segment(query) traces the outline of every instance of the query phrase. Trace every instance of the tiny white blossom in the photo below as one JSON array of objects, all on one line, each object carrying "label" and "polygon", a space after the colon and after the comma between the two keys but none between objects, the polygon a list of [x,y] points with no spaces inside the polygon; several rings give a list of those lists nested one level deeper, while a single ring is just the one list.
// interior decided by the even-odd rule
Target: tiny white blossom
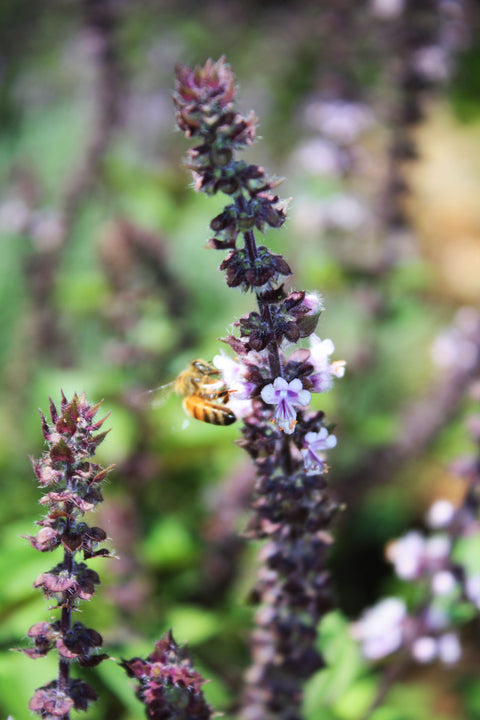
[{"label": "tiny white blossom", "polygon": [[332,386],[334,377],[342,378],[344,374],[345,362],[341,361],[330,362],[330,356],[334,351],[334,343],[329,339],[321,340],[317,335],[313,334],[310,337],[310,356],[309,361],[314,368],[314,372],[310,377],[313,387],[314,392],[323,392],[328,391]]},{"label": "tiny white blossom", "polygon": [[326,465],[325,459],[320,453],[328,449],[335,447],[337,443],[337,438],[333,435],[329,435],[327,429],[322,427],[318,433],[314,432],[310,432],[305,435],[305,445],[302,451],[305,469],[308,474],[321,473],[325,471]]},{"label": "tiny white blossom", "polygon": [[405,580],[412,580],[417,579],[423,574],[443,570],[450,551],[451,544],[449,538],[445,535],[435,535],[426,539],[422,534],[416,531],[411,531],[404,536],[390,543],[386,550],[386,556],[394,566],[397,576]]},{"label": "tiny white blossom", "polygon": [[450,593],[457,585],[455,577],[450,571],[446,570],[441,570],[433,575],[431,583],[432,591],[435,595],[445,595]]},{"label": "tiny white blossom", "polygon": [[424,664],[433,661],[437,655],[438,651],[438,646],[437,642],[433,637],[427,636],[423,636],[418,638],[412,643],[411,650],[412,657],[418,662]]},{"label": "tiny white blossom", "polygon": [[425,542],[425,560],[428,564],[437,566],[438,564],[443,562],[447,557],[451,548],[451,543],[447,535],[434,535]]},{"label": "tiny white blossom", "polygon": [[303,388],[301,380],[296,377],[288,383],[283,377],[277,377],[274,382],[267,385],[261,390],[261,396],[265,403],[278,406],[273,421],[282,430],[287,434],[292,434],[296,423],[296,407],[304,407],[309,404],[311,397],[311,393]]},{"label": "tiny white blossom", "polygon": [[344,360],[333,361],[330,367],[332,373],[335,377],[340,378],[344,377],[345,373],[345,369],[346,363]]},{"label": "tiny white blossom", "polygon": [[403,12],[405,0],[371,0],[370,7],[372,14],[382,20],[391,20],[396,18]]},{"label": "tiny white blossom", "polygon": [[446,331],[436,338],[432,346],[431,352],[433,360],[439,367],[448,369],[454,367],[468,369],[472,367],[477,360],[478,353],[478,349],[475,343],[465,335],[460,328],[455,326]]},{"label": "tiny white blossom", "polygon": [[444,528],[449,525],[455,514],[455,507],[448,499],[439,499],[432,504],[427,514],[426,519],[427,523],[431,528],[438,529]]},{"label": "tiny white blossom", "polygon": [[376,605],[366,610],[359,620],[352,627],[352,636],[361,642],[364,657],[371,660],[375,660],[383,658],[399,649],[403,641],[403,624],[407,616],[405,603],[399,598],[391,597],[383,600]]},{"label": "tiny white blossom", "polygon": [[386,549],[386,554],[387,558],[393,565],[396,573],[401,579],[410,580],[417,578],[420,572],[425,548],[425,539],[418,531],[411,531],[402,537],[389,543]]},{"label": "tiny white blossom", "polygon": [[446,664],[455,664],[460,659],[462,652],[460,643],[457,635],[453,633],[446,633],[438,638],[438,655],[441,661]]},{"label": "tiny white blossom", "polygon": [[449,66],[448,57],[445,49],[437,45],[433,45],[420,48],[414,53],[413,62],[417,71],[422,74],[426,78],[435,82],[442,82],[448,77],[449,71]]}]

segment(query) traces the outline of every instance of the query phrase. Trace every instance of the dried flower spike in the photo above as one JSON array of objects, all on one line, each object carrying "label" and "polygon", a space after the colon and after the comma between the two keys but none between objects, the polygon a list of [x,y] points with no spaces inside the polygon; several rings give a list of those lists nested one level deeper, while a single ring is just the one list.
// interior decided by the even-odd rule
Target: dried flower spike
[{"label": "dried flower spike", "polygon": [[89,703],[97,698],[95,692],[86,682],[70,678],[70,665],[76,661],[83,667],[94,667],[109,656],[97,652],[103,642],[99,633],[80,622],[72,623],[72,613],[77,607],[79,600],[90,600],[95,592],[95,586],[100,582],[98,574],[77,559],[77,554],[82,552],[84,561],[97,556],[110,557],[110,551],[97,545],[106,539],[106,534],[101,528],[88,525],[83,519],[84,514],[103,501],[100,488],[103,481],[111,468],[102,468],[90,459],[107,432],[97,433],[105,420],[93,421],[101,403],[91,406],[83,394],[68,401],[62,392],[59,410],[50,400],[50,423],[41,412],[43,434],[49,449],[39,460],[32,460],[35,474],[45,493],[40,502],[47,508],[47,514],[37,522],[41,530],[34,536],[25,536],[36,550],[47,553],[63,546],[63,559],[49,571],[43,573],[34,581],[34,587],[41,588],[46,597],[53,600],[60,613],[59,619],[52,622],[43,621],[32,626],[27,634],[33,641],[33,647],[21,651],[34,659],[44,656],[53,649],[58,652],[59,670],[57,679],[36,690],[28,708],[47,720],[68,719],[70,710],[86,710]]}]

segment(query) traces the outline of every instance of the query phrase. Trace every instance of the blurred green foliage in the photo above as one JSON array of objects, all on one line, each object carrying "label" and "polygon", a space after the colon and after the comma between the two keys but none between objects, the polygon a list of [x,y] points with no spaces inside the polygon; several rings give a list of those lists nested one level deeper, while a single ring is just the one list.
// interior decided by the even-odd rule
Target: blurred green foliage
[{"label": "blurred green foliage", "polygon": [[[193,192],[189,174],[180,164],[186,143],[174,132],[170,98],[175,62],[194,63],[226,53],[241,83],[240,107],[252,105],[261,119],[262,140],[252,152],[275,174],[289,174],[293,151],[306,132],[299,111],[316,86],[325,59],[315,32],[316,3],[204,3],[119,4],[116,38],[122,78],[123,123],[113,131],[96,180],[79,205],[62,253],[49,304],[58,325],[57,345],[43,345],[37,333],[43,308],[36,305],[32,263],[56,237],[31,230],[65,202],[65,189],[81,163],[96,119],[87,35],[82,23],[81,3],[7,2],[0,6],[1,73],[0,206],[18,226],[3,227],[0,272],[0,467],[1,471],[0,636],[0,715],[26,719],[28,699],[35,688],[56,675],[54,654],[35,662],[8,649],[24,644],[29,625],[54,615],[31,585],[36,576],[57,561],[34,551],[20,535],[29,534],[40,514],[39,497],[28,458],[43,453],[37,407],[47,410],[49,397],[85,391],[92,402],[102,398],[112,430],[97,456],[101,464],[118,464],[105,488],[105,503],[98,521],[107,531],[120,560],[94,562],[103,582],[93,602],[82,608],[83,621],[103,633],[106,649],[115,659],[149,653],[162,633],[172,626],[177,642],[190,644],[197,669],[211,680],[205,691],[212,704],[228,718],[248,662],[247,635],[253,619],[247,596],[256,572],[255,550],[236,547],[227,561],[234,573],[222,582],[213,574],[228,538],[244,529],[248,510],[240,504],[224,539],[217,516],[237,475],[249,476],[241,450],[235,445],[239,427],[217,428],[186,420],[178,398],[169,397],[159,409],[149,407],[147,389],[171,382],[194,356],[210,359],[221,349],[220,338],[231,332],[233,321],[252,308],[252,298],[228,289],[217,269],[221,254],[205,250],[209,221],[223,205]],[[394,440],[399,426],[398,412],[405,401],[421,393],[433,377],[428,349],[438,329],[450,320],[458,299],[440,293],[431,266],[418,260],[403,263],[379,281],[344,260],[335,245],[315,232],[302,238],[298,226],[291,222],[266,240],[295,266],[295,287],[323,292],[326,308],[318,333],[335,341],[337,357],[345,357],[352,370],[330,395],[314,399],[336,425],[340,444],[330,457],[332,483],[338,471],[345,479],[371,450]],[[354,614],[391,582],[381,553],[384,542],[418,520],[436,492],[434,470],[468,446],[460,419],[401,481],[355,488],[355,500],[341,521],[333,566],[343,611]],[[306,719],[353,720],[361,717],[375,694],[377,679],[362,662],[341,611],[324,618],[320,641],[329,665],[310,682],[305,703]],[[438,677],[423,675],[400,684],[371,720],[425,720],[434,714],[440,720],[480,717],[478,685],[467,680],[457,688],[457,709],[443,714],[431,698]],[[150,263],[131,253],[117,269],[127,280],[116,288],[108,274],[107,235],[118,237],[118,217],[158,236],[170,281],[159,286]],[[128,720],[143,713],[120,669],[111,660],[88,673],[101,699],[89,712],[89,718]],[[338,182],[324,182],[296,167],[281,194],[294,196],[294,204],[315,203],[339,190]],[[358,298],[371,289],[388,294],[388,313],[373,320]],[[378,72],[368,53],[356,69],[358,83],[375,85]],[[374,354],[362,367],[361,355],[367,345]],[[478,63],[467,65],[478,81]],[[349,488],[337,488],[348,502]]]}]

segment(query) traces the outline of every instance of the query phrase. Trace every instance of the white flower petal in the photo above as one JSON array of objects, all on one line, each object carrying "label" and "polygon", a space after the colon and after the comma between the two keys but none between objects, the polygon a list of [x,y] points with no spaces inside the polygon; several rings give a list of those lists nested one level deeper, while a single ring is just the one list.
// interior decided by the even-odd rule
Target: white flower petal
[{"label": "white flower petal", "polygon": [[302,390],[303,386],[301,380],[298,378],[294,378],[294,379],[289,382],[291,383],[288,383],[288,389],[291,391],[295,392],[299,392]]},{"label": "white flower petal", "polygon": [[302,406],[306,406],[310,403],[311,399],[311,394],[309,391],[302,389],[298,394],[298,400],[294,403]]},{"label": "white flower petal", "polygon": [[288,388],[288,384],[287,382],[284,378],[280,377],[276,377],[274,381],[273,386],[275,390],[287,390]]},{"label": "white flower petal", "polygon": [[267,384],[261,391],[261,396],[265,403],[270,404],[274,404],[276,400],[276,392],[273,384]]}]

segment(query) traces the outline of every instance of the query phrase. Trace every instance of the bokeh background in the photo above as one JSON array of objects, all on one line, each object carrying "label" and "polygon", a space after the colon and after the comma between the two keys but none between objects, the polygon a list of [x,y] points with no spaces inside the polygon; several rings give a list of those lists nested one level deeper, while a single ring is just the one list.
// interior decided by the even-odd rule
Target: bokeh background
[{"label": "bokeh background", "polygon": [[[236,319],[253,307],[253,298],[227,288],[218,267],[221,253],[205,250],[210,219],[221,210],[223,199],[196,195],[182,160],[188,144],[175,129],[172,96],[175,63],[196,64],[225,54],[239,80],[239,110],[254,110],[260,120],[259,141],[246,155],[285,180],[278,193],[292,199],[286,226],[265,238],[273,251],[284,253],[294,271],[293,287],[321,292],[326,306],[317,333],[334,341],[337,357],[347,360],[348,375],[327,395],[314,400],[337,425],[338,447],[329,455],[331,489],[345,504],[331,558],[339,611],[326,621],[321,640],[331,667],[313,679],[307,695],[306,718],[359,719],[377,680],[348,636],[347,623],[381,595],[399,591],[382,553],[387,540],[420,525],[430,502],[438,497],[461,498],[465,487],[448,468],[452,459],[475,450],[464,423],[479,403],[469,391],[478,374],[480,270],[480,54],[477,3],[393,0],[308,2],[69,0],[3,0],[0,6],[0,498],[0,715],[23,719],[33,690],[56,675],[53,655],[35,662],[9,649],[25,643],[28,627],[50,615],[46,600],[30,585],[57,560],[34,551],[19,535],[30,534],[40,513],[39,494],[28,457],[43,453],[38,408],[48,410],[48,399],[85,391],[91,403],[103,398],[112,431],[97,454],[101,464],[115,463],[95,524],[106,528],[118,559],[94,561],[103,582],[94,600],[81,608],[83,622],[103,633],[106,650],[117,659],[150,653],[154,642],[171,626],[178,643],[188,642],[198,670],[211,680],[205,692],[217,709],[232,717],[248,658],[248,633],[253,618],[247,595],[254,581],[257,549],[241,540],[254,478],[247,458],[236,444],[240,427],[218,428],[185,419],[179,398],[146,391],[172,381],[194,356],[212,360]],[[465,659],[452,670],[436,667],[411,670],[390,694],[375,720],[466,720],[480,717],[480,634],[477,622],[465,631]],[[88,673],[101,699],[89,712],[89,718],[132,720],[143,712],[121,670],[111,661]]]}]

